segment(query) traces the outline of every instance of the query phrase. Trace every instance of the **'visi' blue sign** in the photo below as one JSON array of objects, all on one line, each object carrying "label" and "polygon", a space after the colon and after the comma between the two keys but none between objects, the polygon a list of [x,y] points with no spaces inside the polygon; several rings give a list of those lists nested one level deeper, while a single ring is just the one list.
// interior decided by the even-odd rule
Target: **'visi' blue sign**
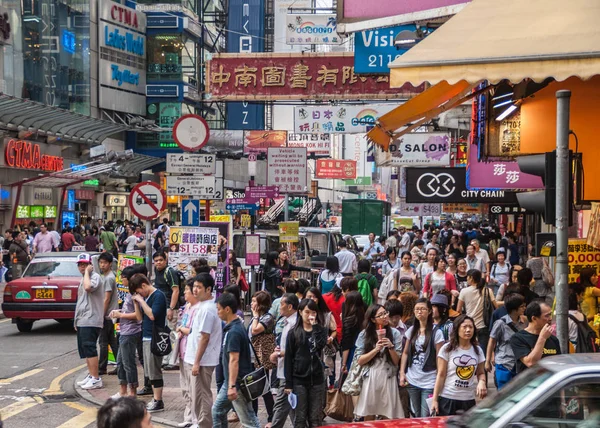
[{"label": "'visi' blue sign", "polygon": [[394,44],[395,37],[402,31],[416,31],[415,25],[406,25],[400,26],[362,31],[355,34],[355,50],[354,63],[355,73],[389,73],[390,71],[388,64],[407,51],[406,49],[397,49]]},{"label": "'visi' blue sign", "polygon": [[117,64],[111,64],[111,79],[117,81],[118,81],[118,86],[121,86],[125,82],[134,85],[139,85],[140,73],[132,73],[130,70],[126,69],[121,70]]}]

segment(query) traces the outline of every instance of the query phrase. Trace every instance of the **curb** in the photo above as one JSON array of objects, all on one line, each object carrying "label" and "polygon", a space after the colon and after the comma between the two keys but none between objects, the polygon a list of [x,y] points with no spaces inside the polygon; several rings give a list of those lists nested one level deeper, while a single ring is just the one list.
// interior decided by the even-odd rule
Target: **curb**
[{"label": "curb", "polygon": [[[74,377],[73,384],[74,391],[78,395],[84,400],[96,406],[100,407],[106,403],[96,398],[87,391],[80,388],[77,382],[85,378],[86,369],[82,369],[82,371],[78,375]],[[156,417],[154,413],[152,416],[152,421],[159,424],[171,427],[178,427],[178,423],[158,417]]]}]

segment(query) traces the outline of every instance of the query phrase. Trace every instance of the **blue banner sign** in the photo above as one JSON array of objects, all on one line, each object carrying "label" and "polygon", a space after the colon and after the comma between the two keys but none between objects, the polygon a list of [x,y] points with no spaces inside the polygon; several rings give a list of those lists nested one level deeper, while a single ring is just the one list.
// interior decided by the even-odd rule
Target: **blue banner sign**
[{"label": "blue banner sign", "polygon": [[416,28],[414,25],[405,25],[392,27],[367,30],[355,34],[355,54],[354,65],[355,73],[389,73],[390,71],[388,64],[407,51],[406,49],[397,49],[394,44],[395,37],[401,32],[406,30],[415,32]]}]

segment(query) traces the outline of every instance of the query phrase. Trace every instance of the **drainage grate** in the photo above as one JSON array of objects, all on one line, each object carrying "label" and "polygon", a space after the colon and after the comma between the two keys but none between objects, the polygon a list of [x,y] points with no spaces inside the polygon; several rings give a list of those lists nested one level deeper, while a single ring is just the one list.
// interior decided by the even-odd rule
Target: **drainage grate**
[{"label": "drainage grate", "polygon": [[80,401],[80,397],[78,395],[72,394],[47,395],[38,395],[30,394],[36,401],[40,402],[40,401],[49,403],[58,402],[69,402]]}]

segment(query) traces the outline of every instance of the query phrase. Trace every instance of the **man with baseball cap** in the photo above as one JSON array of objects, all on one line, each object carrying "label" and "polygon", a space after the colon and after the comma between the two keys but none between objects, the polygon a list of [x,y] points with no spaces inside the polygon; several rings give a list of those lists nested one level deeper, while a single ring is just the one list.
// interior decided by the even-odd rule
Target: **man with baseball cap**
[{"label": "man with baseball cap", "polygon": [[80,358],[85,358],[88,369],[88,374],[84,380],[77,382],[82,389],[95,389],[103,387],[103,383],[99,376],[97,343],[100,332],[104,324],[104,292],[101,286],[101,279],[99,274],[93,271],[92,259],[90,255],[86,253],[81,253],[77,258],[77,266],[83,277],[79,286],[75,315],[74,326],[77,333],[77,341]]}]

